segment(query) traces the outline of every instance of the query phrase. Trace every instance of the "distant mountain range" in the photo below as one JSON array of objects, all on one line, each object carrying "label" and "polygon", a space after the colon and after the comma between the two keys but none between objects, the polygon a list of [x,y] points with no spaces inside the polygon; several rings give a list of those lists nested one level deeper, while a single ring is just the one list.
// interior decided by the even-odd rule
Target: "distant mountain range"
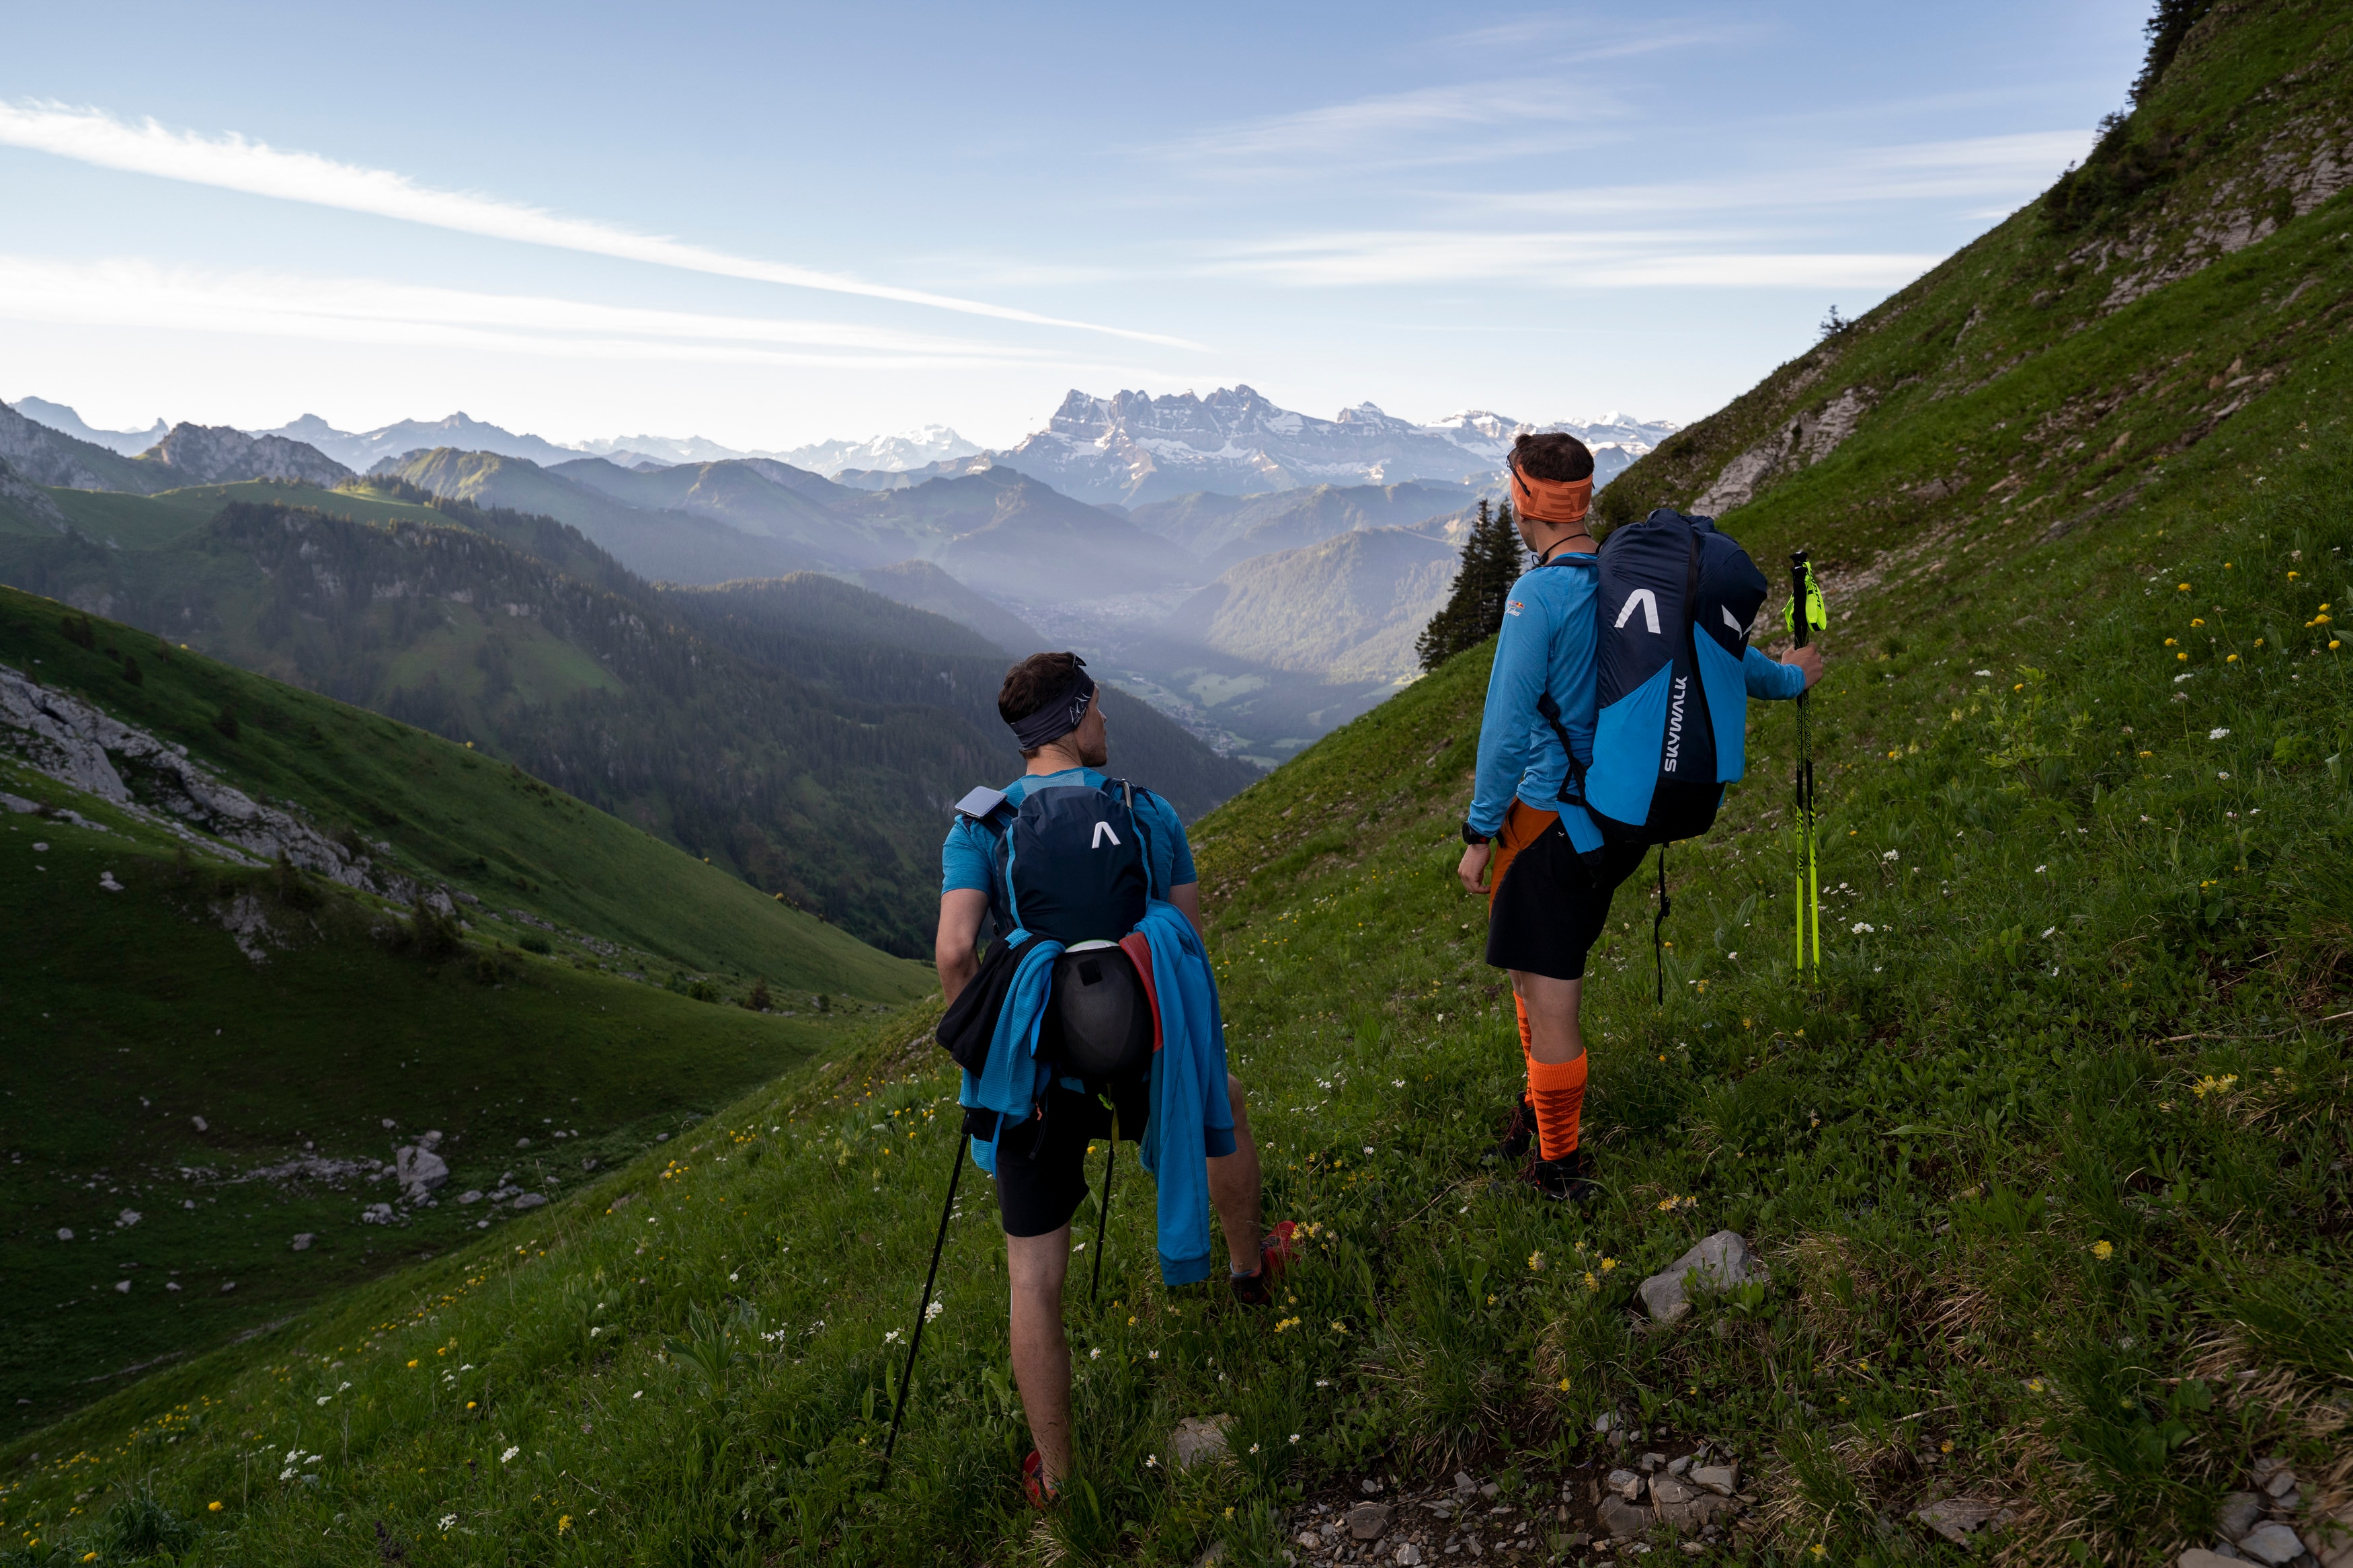
[{"label": "distant mountain range", "polygon": [[308,444],[355,471],[365,472],[382,459],[425,448],[449,447],[525,458],[543,465],[563,461],[579,453],[533,435],[519,435],[458,412],[438,421],[406,420],[359,434],[338,430],[316,415],[307,414],[288,425],[257,435],[276,435]]},{"label": "distant mountain range", "polygon": [[125,457],[136,456],[155,445],[168,432],[168,424],[159,417],[146,431],[104,430],[90,426],[72,407],[28,395],[14,405],[18,413],[51,429],[101,447]]},{"label": "distant mountain range", "polygon": [[[649,583],[715,586],[818,571],[946,618],[1013,652],[1057,645],[1089,649],[1213,746],[1264,763],[1285,755],[1414,675],[1412,639],[1445,594],[1465,521],[1482,496],[1494,496],[1513,437],[1530,428],[1567,429],[1592,446],[1604,483],[1674,428],[1614,415],[1542,426],[1477,410],[1421,426],[1363,404],[1327,421],[1281,408],[1245,385],[1196,396],[1070,395],[1047,428],[1000,452],[983,452],[942,426],[863,442],[828,441],[779,455],[741,454],[702,437],[617,437],[580,450],[459,415],[350,433],[311,415],[263,433],[182,424],[155,432],[97,432],[115,447],[72,433],[91,428],[70,408],[35,398],[0,415],[0,511],[41,532],[60,529],[54,489],[163,494],[265,479],[348,494],[379,487],[569,525],[585,544]],[[90,521],[105,511],[76,513],[75,530],[113,545]]]},{"label": "distant mountain range", "polygon": [[1602,483],[1675,430],[1672,423],[1634,421],[1614,414],[1597,421],[1562,421],[1539,426],[1482,411],[1465,412],[1427,426],[1390,416],[1367,402],[1327,420],[1282,409],[1245,384],[1199,396],[1190,393],[1156,397],[1127,391],[1104,399],[1073,389],[1043,430],[991,457],[1081,500],[1138,505],[1202,490],[1244,495],[1323,484],[1386,485],[1409,481],[1484,488],[1493,483],[1514,435],[1522,431],[1567,430],[1596,447],[1597,472]]},{"label": "distant mountain range", "polygon": [[671,464],[697,464],[750,458],[771,458],[829,478],[848,468],[895,472],[977,453],[982,449],[945,426],[931,425],[894,436],[878,436],[862,440],[831,439],[785,450],[735,450],[698,436],[681,438],[645,435],[594,439],[578,444],[580,451],[617,460],[620,454],[637,454]]}]

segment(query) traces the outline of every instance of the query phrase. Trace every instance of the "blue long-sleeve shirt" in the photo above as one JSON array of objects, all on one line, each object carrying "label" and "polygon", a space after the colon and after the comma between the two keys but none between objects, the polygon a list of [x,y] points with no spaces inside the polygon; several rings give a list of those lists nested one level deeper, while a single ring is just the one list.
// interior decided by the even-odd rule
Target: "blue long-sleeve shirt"
[{"label": "blue long-sleeve shirt", "polygon": [[[1580,766],[1590,764],[1597,704],[1595,596],[1599,576],[1592,555],[1567,553],[1522,575],[1510,591],[1485,699],[1473,798],[1466,820],[1474,832],[1497,834],[1514,795],[1537,811],[1556,811],[1568,764],[1558,737],[1538,710],[1539,697],[1550,692]],[[1792,699],[1804,690],[1803,670],[1770,659],[1754,647],[1746,649],[1742,671],[1748,696],[1767,700]]]}]

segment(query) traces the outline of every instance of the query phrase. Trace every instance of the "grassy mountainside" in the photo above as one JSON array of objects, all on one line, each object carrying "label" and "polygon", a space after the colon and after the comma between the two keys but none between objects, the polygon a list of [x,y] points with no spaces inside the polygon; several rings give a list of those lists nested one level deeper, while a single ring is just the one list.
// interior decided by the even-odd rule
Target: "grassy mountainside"
[{"label": "grassy mountainside", "polygon": [[[986,1190],[965,1187],[895,1468],[875,1461],[951,1152],[953,1079],[910,1018],[852,1059],[742,1100],[705,1136],[552,1207],[533,1230],[438,1261],[437,1291],[362,1294],[17,1445],[1,1507],[11,1529],[78,1556],[159,1516],[192,1521],[185,1561],[1189,1562],[1215,1540],[1239,1563],[1333,1561],[1303,1530],[1371,1479],[1419,1491],[1464,1468],[1497,1492],[1447,1522],[1410,1510],[1382,1538],[1440,1557],[1587,1560],[1604,1475],[1634,1454],[1714,1444],[1756,1500],[1701,1553],[1774,1562],[1963,1560],[1914,1510],[1943,1498],[2006,1508],[1968,1554],[2012,1562],[2162,1563],[2212,1540],[2221,1501],[2265,1455],[2295,1468],[2303,1527],[2352,1505],[2353,1280],[2348,899],[2353,696],[2337,619],[2351,594],[2353,441],[2333,346],[2308,347],[2124,505],[2065,530],[1991,500],[1915,571],[1867,568],[1936,523],[1892,488],[1964,437],[1942,399],[1873,421],[1725,520],[1764,563],[1802,540],[1834,562],[1833,673],[1811,700],[1823,793],[1825,972],[1809,986],[1791,972],[1790,710],[1756,710],[1750,773],[1708,838],[1676,852],[1661,1006],[1638,880],[1591,966],[1588,1124],[1607,1193],[1583,1214],[1546,1206],[1482,1156],[1517,1077],[1508,998],[1481,959],[1480,909],[1451,880],[1487,656],[1468,653],[1258,783],[1197,829],[1226,1011],[1279,1212],[1320,1226],[1272,1321],[1155,1281],[1147,1186],[1124,1161],[1101,1304],[1071,1303],[1084,1483],[1045,1521],[1018,1500],[1022,1427],[1004,1366],[1000,1245]],[[1972,442],[2066,411],[2095,367],[2259,376],[2261,345],[2338,300],[2353,217],[2341,198],[2082,329],[1989,388],[1973,341],[1921,371],[2019,400],[2015,417],[1973,404]],[[2211,10],[2149,98],[2217,89],[2215,134],[2342,72],[2337,13],[2280,2]],[[1635,1283],[1720,1226],[1746,1235],[1773,1279],[1653,1328],[1634,1310]],[[2029,281],[1990,265],[2019,236],[2007,226],[1954,263],[1989,315],[2031,309]],[[1764,418],[1676,480],[1639,465],[1604,494],[1687,498],[1776,427]],[[1172,1474],[1171,1426],[1230,1414],[1232,1465]],[[2083,429],[2021,461],[2052,496]]]},{"label": "grassy mountainside", "polygon": [[[1990,1543],[2006,1558],[2156,1563],[2197,1539],[2254,1455],[2288,1456],[2318,1508],[2343,1502],[2348,1089],[2342,916],[2353,801],[2328,755],[2353,727],[2343,663],[2322,626],[2284,649],[2248,634],[2342,596],[2352,457],[2341,430],[2253,500],[2220,463],[2094,544],[2063,541],[2037,576],[1978,566],[1968,604],[1940,587],[1886,590],[1915,640],[1884,658],[1841,637],[1838,671],[1820,690],[1830,930],[1824,984],[1797,984],[1787,954],[1788,710],[1758,713],[1754,771],[1707,841],[1676,854],[1667,1005],[1655,1008],[1643,891],[1630,888],[1593,968],[1589,1122],[1609,1194],[1584,1215],[1543,1205],[1481,1156],[1517,1075],[1507,998],[1480,959],[1479,910],[1451,882],[1486,656],[1468,654],[1258,784],[1198,830],[1236,1068],[1250,1085],[1274,1210],[1323,1226],[1274,1322],[1155,1282],[1147,1183],[1122,1174],[1101,1306],[1071,1305],[1087,1489],[1041,1526],[1018,1499],[1018,1411],[1004,1373],[999,1242],[987,1189],[967,1184],[896,1467],[881,1484],[875,1457],[950,1155],[953,1080],[914,1019],[829,1071],[790,1079],[511,1233],[434,1263],[427,1286],[353,1296],[17,1445],[4,1510],[11,1527],[79,1554],[133,1521],[137,1486],[193,1527],[190,1563],[532,1555],[550,1561],[1026,1559],[1184,1562],[1221,1538],[1240,1561],[1275,1562],[1316,1501],[1353,1501],[1360,1476],[1419,1487],[1468,1467],[1516,1515],[1419,1530],[1430,1555],[1452,1530],[1577,1558],[1599,1476],[1621,1453],[1591,1433],[1604,1412],[1671,1454],[1704,1436],[1740,1462],[1757,1503],[1715,1552],[1883,1561],[1947,1552],[1909,1510],[1949,1492],[2016,1510]],[[1772,1264],[1774,1283],[1650,1332],[1630,1313],[1634,1283],[1720,1226],[1738,1228]],[[1166,1441],[1179,1415],[1233,1415],[1234,1467],[1171,1477]],[[2192,607],[2232,634],[2177,688],[2172,651]],[[2076,612],[2064,643],[2031,617],[2054,603]]]},{"label": "grassy mountainside", "polygon": [[[38,679],[53,709],[76,697],[189,752],[221,780],[364,853],[371,893],[156,820],[38,770],[14,728],[0,732],[0,935],[10,958],[0,1046],[10,1163],[0,1166],[0,1405],[18,1432],[352,1283],[387,1275],[522,1211],[453,1202],[460,1192],[526,1187],[544,1198],[825,1047],[850,1015],[921,994],[923,973],[467,749],[93,620],[86,648],[54,603],[0,595],[0,664]],[[454,1174],[438,1206],[407,1205],[380,1163],[431,1129]],[[168,811],[169,791],[131,752],[111,748],[137,800]],[[420,924],[400,887],[447,889],[459,924]],[[775,1013],[736,1006],[763,985]],[[396,1206],[375,1225],[361,1211],[386,1200]]]},{"label": "grassy mountainside", "polygon": [[[389,845],[385,863],[413,877],[475,894],[494,909],[519,906],[542,919],[617,941],[695,969],[765,974],[776,984],[882,998],[901,995],[911,970],[845,932],[469,746],[167,644],[132,626],[90,616],[91,646],[85,648],[66,633],[69,614],[53,601],[0,587],[0,662],[47,686],[100,704],[117,718],[176,745],[241,789],[302,813],[320,831]],[[140,667],[135,686],[111,650],[129,655]]]},{"label": "grassy mountainside", "polygon": [[[1623,521],[1662,503],[1740,512],[1741,528],[1779,530],[1802,518],[1831,549],[1824,564],[1864,587],[1884,576],[1950,574],[1955,552],[2090,530],[2158,492],[2186,453],[2217,438],[2243,455],[2280,438],[2342,386],[2341,344],[2353,275],[2337,195],[2353,178],[2353,105],[2344,68],[2353,37],[2341,10],[2319,4],[2218,6],[2194,27],[2133,115],[2106,134],[2083,170],[1854,323],[1793,360],[1724,410],[1672,437],[1600,495],[1605,519]],[[2238,434],[2260,408],[2262,433]]]}]

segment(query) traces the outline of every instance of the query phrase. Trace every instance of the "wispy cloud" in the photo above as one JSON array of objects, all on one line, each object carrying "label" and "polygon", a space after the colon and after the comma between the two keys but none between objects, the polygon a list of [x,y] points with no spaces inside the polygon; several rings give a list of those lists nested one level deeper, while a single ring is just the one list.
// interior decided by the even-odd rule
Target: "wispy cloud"
[{"label": "wispy cloud", "polygon": [[1930,204],[1973,220],[2015,209],[2087,149],[2092,133],[2084,129],[1873,147],[1799,164],[1771,164],[1735,180],[1627,184],[1445,194],[1427,198],[1421,226],[1293,231],[1234,241],[1196,252],[1198,270],[1302,287],[1505,281],[1561,288],[1754,287],[1883,288],[1905,282],[1941,258],[1936,255],[1856,247],[1847,209],[1883,209],[1905,203]]},{"label": "wispy cloud", "polygon": [[1607,119],[1612,107],[1599,92],[1568,92],[1557,80],[1521,79],[1429,87],[1238,122],[1142,149],[1145,155],[1196,174],[1252,179],[1292,175],[1309,165],[1327,172],[1335,162],[1389,167],[1469,162],[1558,146],[1562,126]]},{"label": "wispy cloud", "polygon": [[1482,54],[1508,49],[1521,64],[1530,49],[1542,49],[1566,67],[1612,60],[1680,48],[1727,45],[1753,40],[1769,30],[1767,25],[1752,21],[1657,19],[1628,24],[1620,19],[1591,15],[1544,13],[1503,19],[1440,40],[1451,47]]},{"label": "wispy cloud", "polygon": [[259,272],[222,274],[164,268],[138,258],[80,262],[0,255],[0,319],[400,346],[457,349],[565,359],[729,363],[845,369],[926,369],[1054,365],[1078,372],[1158,381],[1166,374],[1127,364],[1081,362],[1046,350],[840,323],[645,310],[547,297],[487,293],[402,284],[375,279]]},{"label": "wispy cloud", "polygon": [[1478,194],[1460,205],[1499,216],[1514,215],[1558,217],[1643,216],[1688,221],[1719,219],[1725,214],[1788,213],[1915,200],[1967,200],[1976,203],[2004,196],[2014,206],[2045,187],[2068,163],[2087,153],[2094,133],[2086,129],[2010,134],[1871,148],[1799,167],[1769,167],[1736,180],[1602,184]]},{"label": "wispy cloud", "polygon": [[1247,277],[1293,286],[1388,286],[1431,283],[1510,282],[1559,288],[1896,287],[1941,260],[1936,255],[1780,251],[1743,247],[1687,234],[1649,231],[1480,233],[1454,230],[1370,230],[1302,236],[1225,247],[1203,259],[1200,269],[1212,275]]},{"label": "wispy cloud", "polygon": [[96,165],[286,200],[363,213],[489,237],[584,252],[702,273],[913,304],[1031,325],[1074,329],[1176,347],[1201,346],[1162,335],[1048,316],[982,301],[891,286],[730,253],[486,195],[433,188],[396,172],[343,163],[307,152],[281,150],[230,132],[215,137],[167,129],[151,119],[133,124],[96,109],[44,102],[0,103],[0,142]]}]

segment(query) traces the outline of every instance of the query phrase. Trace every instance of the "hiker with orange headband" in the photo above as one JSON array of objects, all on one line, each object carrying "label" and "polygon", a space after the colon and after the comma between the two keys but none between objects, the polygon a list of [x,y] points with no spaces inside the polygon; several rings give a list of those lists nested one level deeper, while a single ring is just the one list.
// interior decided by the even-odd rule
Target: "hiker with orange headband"
[{"label": "hiker with orange headband", "polygon": [[[1605,925],[1614,890],[1644,858],[1647,840],[1604,836],[1585,808],[1577,784],[1592,763],[1597,710],[1597,542],[1588,530],[1594,464],[1590,450],[1567,433],[1518,436],[1509,460],[1510,487],[1521,538],[1538,561],[1509,591],[1482,716],[1473,797],[1461,831],[1466,847],[1458,872],[1466,889],[1490,897],[1487,963],[1510,973],[1528,1085],[1507,1126],[1497,1154],[1513,1160],[1539,1145],[1522,1175],[1547,1198],[1581,1203],[1592,1193],[1594,1161],[1578,1136],[1588,1066],[1578,1019],[1586,957]],[[1820,676],[1820,653],[1809,646],[1793,650],[1777,669],[1759,654],[1757,695],[1792,696]]]}]

